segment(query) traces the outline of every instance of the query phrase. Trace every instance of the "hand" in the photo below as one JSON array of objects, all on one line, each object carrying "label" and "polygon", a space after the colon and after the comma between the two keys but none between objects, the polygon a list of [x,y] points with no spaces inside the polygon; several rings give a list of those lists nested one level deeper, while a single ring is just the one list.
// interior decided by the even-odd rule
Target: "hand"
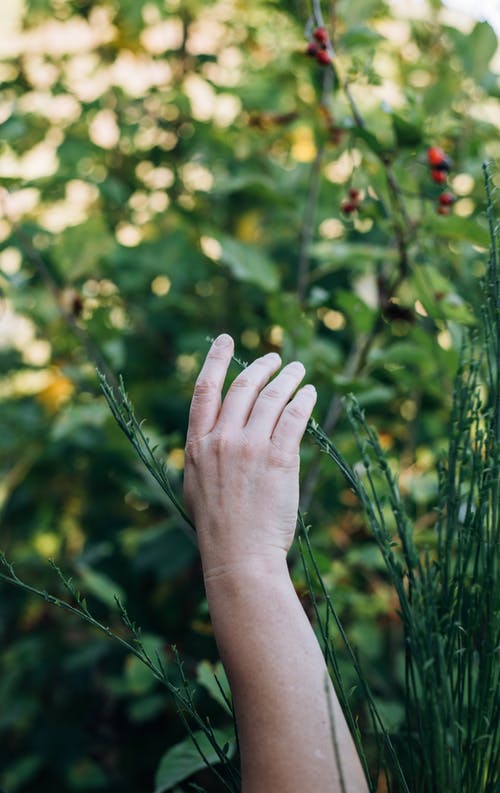
[{"label": "hand", "polygon": [[303,387],[293,396],[305,373],[303,365],[297,361],[287,365],[270,384],[269,379],[281,367],[280,355],[271,353],[256,360],[235,379],[222,404],[221,393],[233,351],[233,340],[224,333],[212,345],[196,383],[190,413],[186,450],[184,488],[186,504],[195,521],[205,579],[278,558],[283,563],[293,539],[296,523],[299,493],[299,445],[316,400],[315,388],[310,385]]}]

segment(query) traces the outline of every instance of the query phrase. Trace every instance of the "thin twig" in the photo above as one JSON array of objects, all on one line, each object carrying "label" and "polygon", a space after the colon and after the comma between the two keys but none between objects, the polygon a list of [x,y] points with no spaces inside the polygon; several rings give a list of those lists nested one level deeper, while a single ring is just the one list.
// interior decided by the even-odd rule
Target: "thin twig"
[{"label": "thin twig", "polygon": [[[358,345],[353,347],[347,359],[342,372],[343,377],[351,380],[362,372],[370,349],[377,335],[381,322],[380,317],[375,323],[371,332]],[[303,481],[301,492],[301,509],[307,512],[311,502],[321,469],[319,450],[315,456]],[[342,397],[335,393],[329,403],[322,426],[326,435],[331,435],[335,428],[342,414]]]},{"label": "thin twig", "polygon": [[305,297],[308,280],[310,264],[310,247],[314,232],[314,223],[321,181],[321,171],[324,159],[325,149],[325,144],[321,143],[318,147],[314,161],[311,168],[308,194],[304,214],[300,235],[300,240],[297,285],[297,296],[299,304],[303,303]]}]

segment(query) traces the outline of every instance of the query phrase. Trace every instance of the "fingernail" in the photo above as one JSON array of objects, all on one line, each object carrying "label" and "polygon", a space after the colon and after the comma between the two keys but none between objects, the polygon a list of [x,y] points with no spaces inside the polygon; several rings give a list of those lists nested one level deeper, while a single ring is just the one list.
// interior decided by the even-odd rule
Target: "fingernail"
[{"label": "fingernail", "polygon": [[306,384],[302,389],[303,392],[306,392],[312,396],[316,396],[316,391],[315,387],[311,384]]},{"label": "fingernail", "polygon": [[305,368],[303,364],[299,361],[293,361],[288,364],[286,368],[294,370],[298,370],[305,371]]},{"label": "fingernail", "polygon": [[221,346],[227,346],[232,343],[232,338],[228,334],[224,333],[215,338],[214,345]]}]

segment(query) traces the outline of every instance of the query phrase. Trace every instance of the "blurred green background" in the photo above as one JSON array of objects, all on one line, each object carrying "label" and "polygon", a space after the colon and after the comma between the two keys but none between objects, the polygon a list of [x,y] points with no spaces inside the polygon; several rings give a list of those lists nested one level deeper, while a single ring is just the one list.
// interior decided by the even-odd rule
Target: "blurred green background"
[{"label": "blurred green background", "polygon": [[[101,620],[123,632],[113,595],[118,592],[175,679],[179,678],[170,645],[178,646],[202,711],[221,727],[228,720],[207,686],[207,664],[217,660],[196,550],[154,482],[145,474],[112,419],[96,382],[95,365],[123,375],[130,395],[180,488],[189,397],[210,337],[223,330],[232,333],[243,360],[271,350],[302,359],[320,396],[315,414],[353,465],[359,457],[339,397],[355,392],[399,472],[400,487],[409,503],[419,547],[432,547],[437,461],[445,446],[452,385],[464,329],[475,324],[488,242],[480,164],[498,157],[499,85],[495,70],[497,38],[489,23],[464,17],[435,1],[411,4],[345,0],[324,4],[325,22],[336,51],[335,72],[304,54],[314,26],[307,3],[272,1],[122,0],[3,0],[0,40],[0,545],[21,575],[40,588],[60,593],[60,584],[46,563],[52,557],[74,579]],[[186,735],[169,696],[137,661],[94,630],[45,603],[2,585],[0,589],[0,784],[6,792],[153,791],[155,771],[164,753]],[[390,730],[396,734],[403,715],[403,652],[394,594],[388,586],[382,561],[354,496],[328,461],[306,439],[303,450],[303,500],[320,566]],[[451,163],[437,184],[427,161],[428,146],[441,146]],[[306,609],[311,612],[299,560],[293,551],[289,560]],[[441,193],[453,194],[453,208],[439,214]],[[214,791],[210,775],[202,771],[191,779]],[[367,719],[359,692],[352,690],[362,726]],[[343,211],[350,190],[358,192],[356,210]],[[344,676],[355,678],[346,659]]]}]

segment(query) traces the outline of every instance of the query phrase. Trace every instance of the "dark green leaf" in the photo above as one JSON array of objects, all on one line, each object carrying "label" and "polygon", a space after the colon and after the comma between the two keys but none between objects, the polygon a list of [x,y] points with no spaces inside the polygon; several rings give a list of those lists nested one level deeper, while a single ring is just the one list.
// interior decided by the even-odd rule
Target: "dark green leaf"
[{"label": "dark green leaf", "polygon": [[[161,760],[155,776],[155,788],[154,793],[163,793],[172,789],[175,784],[184,780],[206,766],[192,740],[188,737],[168,750]],[[215,765],[220,761],[217,753],[203,732],[197,730],[194,734],[195,739],[209,764]],[[227,741],[230,745],[229,758],[234,754],[235,744],[232,730],[214,730],[215,735],[218,745],[222,748]]]},{"label": "dark green leaf", "polygon": [[231,716],[231,711],[227,703],[231,698],[228,680],[224,668],[220,662],[214,665],[206,660],[202,660],[197,667],[197,682],[207,690],[216,702]]}]

